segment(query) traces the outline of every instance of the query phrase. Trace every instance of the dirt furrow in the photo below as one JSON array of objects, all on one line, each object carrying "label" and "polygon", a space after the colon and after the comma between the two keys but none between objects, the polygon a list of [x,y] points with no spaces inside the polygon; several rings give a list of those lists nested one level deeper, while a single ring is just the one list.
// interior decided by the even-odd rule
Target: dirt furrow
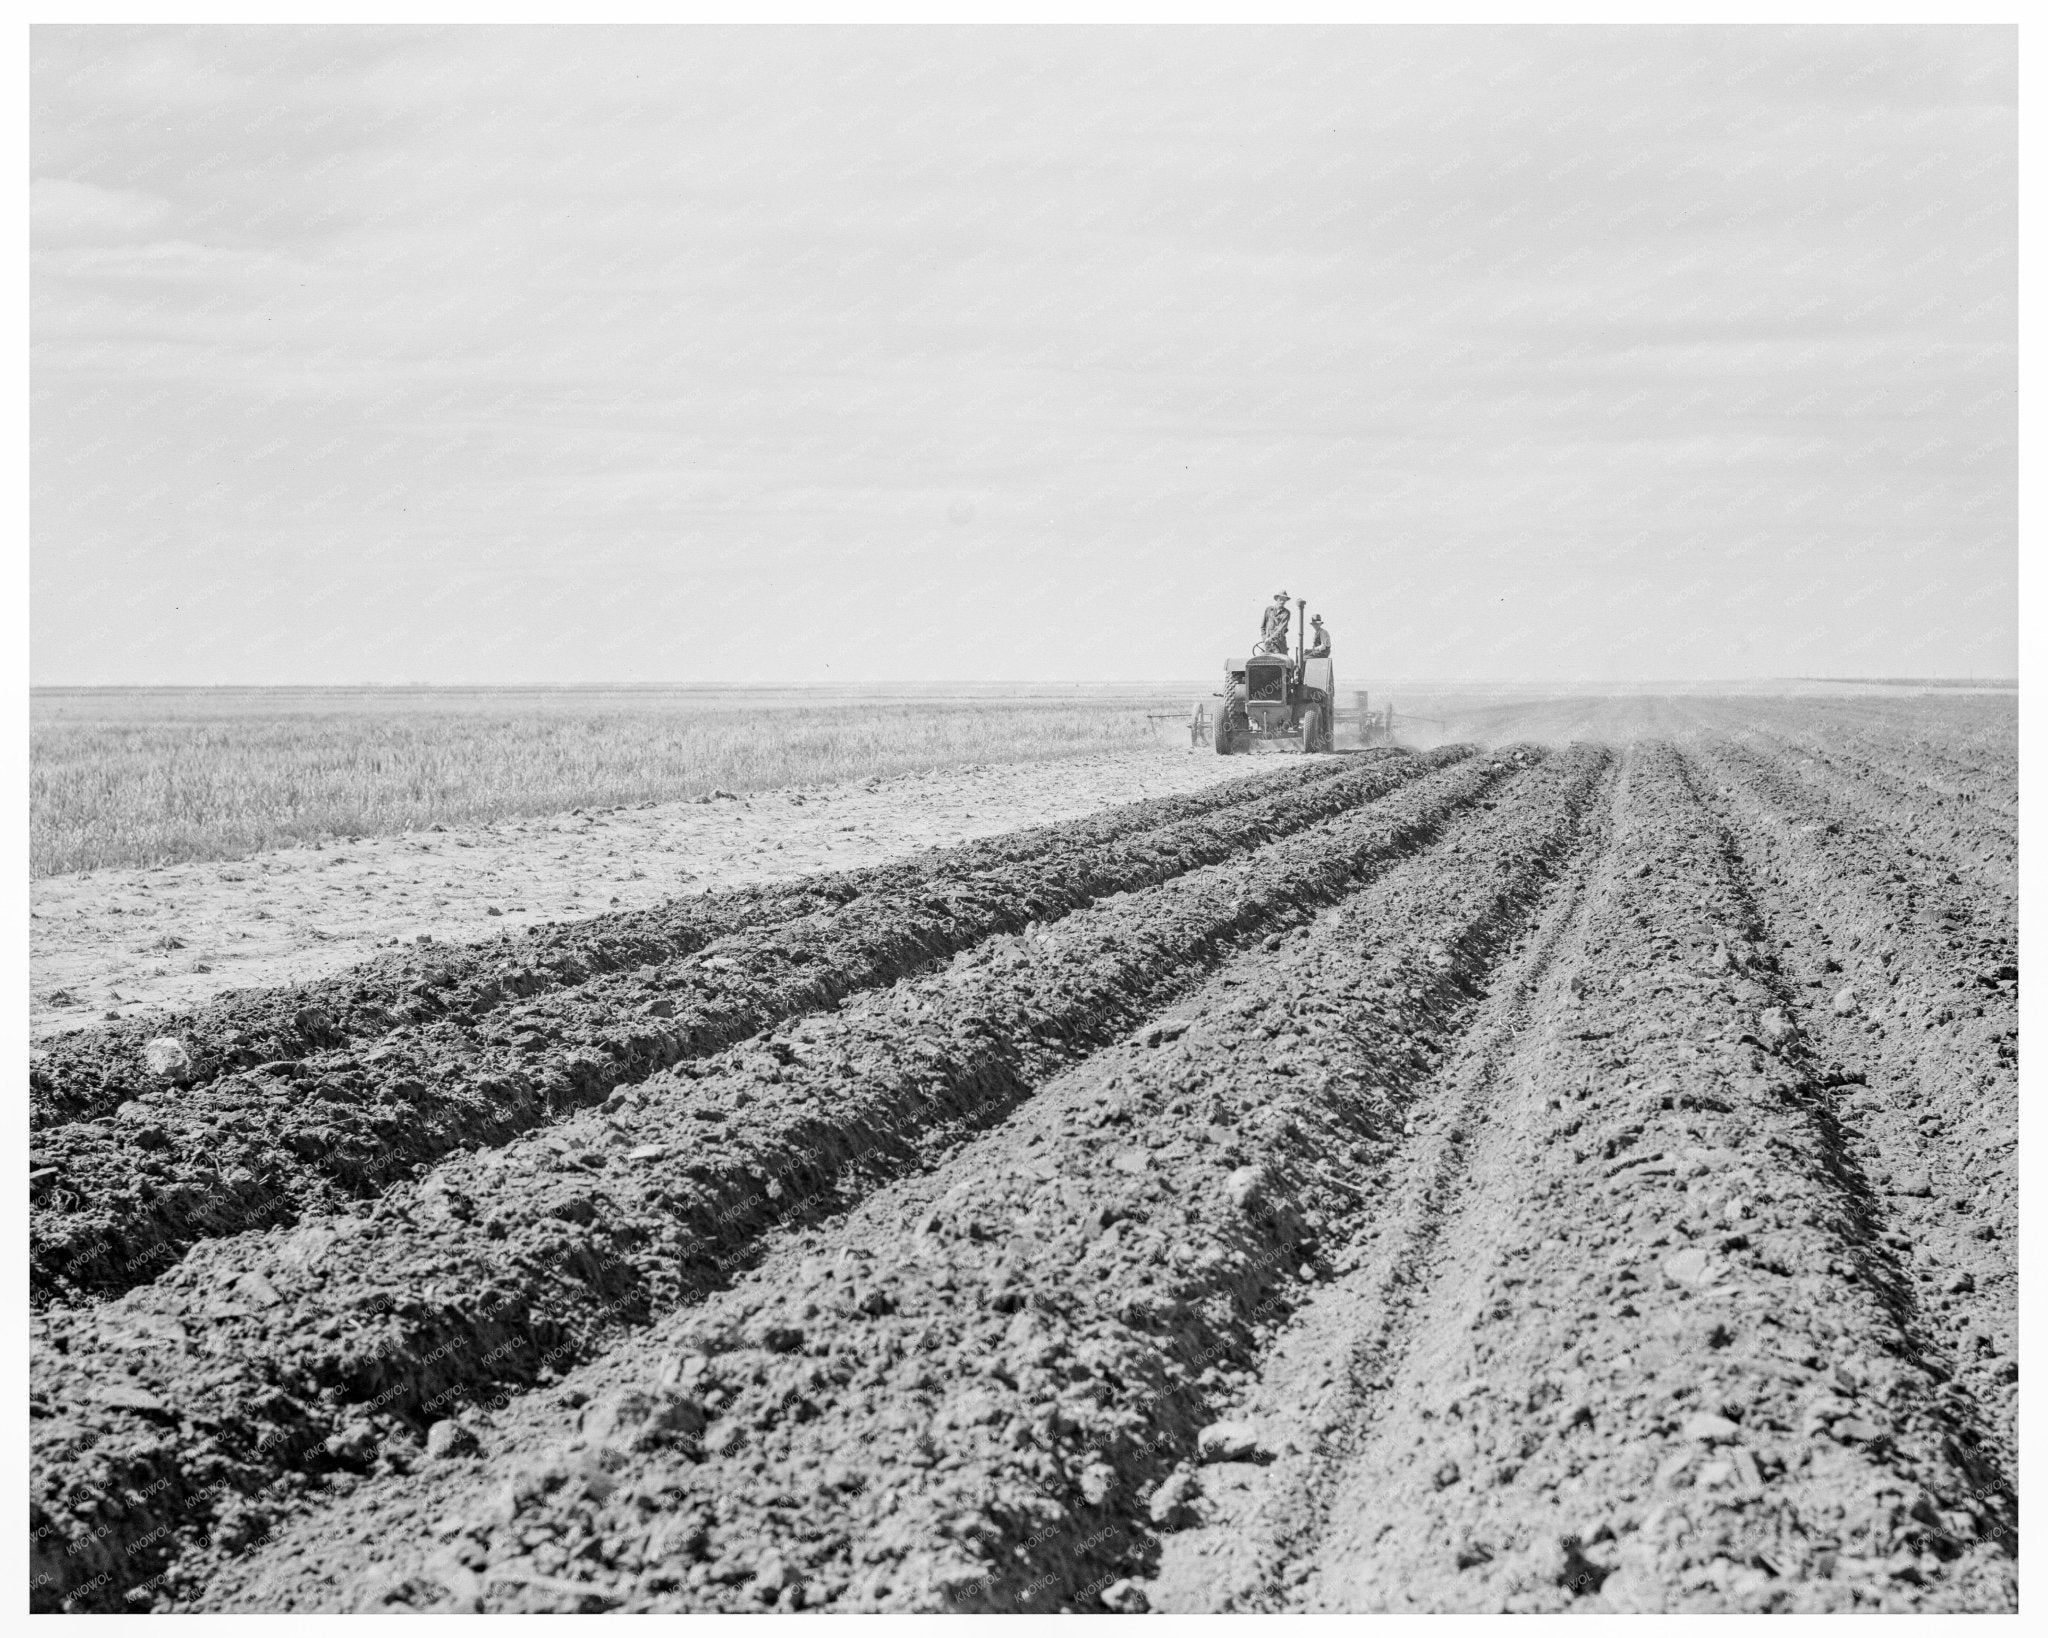
[{"label": "dirt furrow", "polygon": [[523,1385],[581,1358],[658,1311],[723,1282],[764,1227],[795,1208],[832,1211],[880,1178],[921,1162],[919,1143],[949,1124],[1000,1118],[1040,1080],[1112,1039],[1233,952],[1298,921],[1433,840],[1447,819],[1483,798],[1512,765],[1498,757],[1443,769],[1234,863],[1211,866],[1077,913],[1053,928],[991,940],[930,977],[853,997],[836,1013],[804,1019],[708,1063],[680,1066],[588,1113],[489,1153],[451,1158],[418,1186],[394,1191],[375,1212],[199,1245],[165,1278],[100,1306],[38,1315],[32,1388],[36,1607],[113,1608],[194,1542],[255,1533],[317,1473],[406,1460],[420,1425],[473,1395]]},{"label": "dirt furrow", "polygon": [[[309,1053],[361,1047],[411,1023],[475,1016],[610,973],[678,959],[740,926],[767,927],[835,908],[863,894],[907,888],[1014,864],[1079,845],[1098,845],[1309,785],[1346,773],[1344,762],[1320,760],[1286,766],[1191,794],[1117,806],[1081,822],[1042,826],[949,849],[919,859],[805,879],[800,883],[673,899],[653,909],[535,927],[522,937],[474,945],[410,949],[313,983],[235,994],[188,1013],[65,1034],[39,1048],[29,1074],[32,1131],[107,1114],[126,1101],[173,1086],[196,1086],[264,1063],[301,1060]],[[181,1041],[186,1059],[163,1073],[148,1063],[147,1045],[166,1036]]]},{"label": "dirt furrow", "polygon": [[1702,773],[1701,793],[1736,832],[1774,890],[1806,900],[1813,911],[1800,935],[1818,937],[1818,962],[1800,974],[1801,983],[1889,1048],[1927,1057],[1929,1076],[1946,1076],[1963,1064],[1967,1089],[1987,1118],[2009,1135],[2016,1130],[2017,992],[2018,985],[2016,907],[2010,896],[1964,881],[1883,826],[1862,825],[1851,810],[1752,752],[1713,741],[1691,747],[1691,761]]},{"label": "dirt furrow", "polygon": [[[229,1604],[677,1609],[787,1607],[1028,1609],[1140,1607],[1128,1579],[1142,1571],[1220,1383],[1246,1366],[1261,1332],[1318,1280],[1345,1223],[1370,1206],[1375,1165],[1398,1142],[1399,1106],[1466,1018],[1488,970],[1513,940],[1603,788],[1606,753],[1580,749],[1520,777],[1442,839],[1270,950],[1242,956],[1162,1023],[1047,1086],[1017,1115],[927,1176],[891,1188],[828,1229],[798,1233],[768,1265],[564,1383],[582,1425],[557,1395],[484,1432],[493,1457],[479,1468],[438,1467],[327,1516],[230,1571]],[[355,1565],[386,1561],[370,1586],[349,1586],[312,1544],[340,1538]]]},{"label": "dirt furrow", "polygon": [[1963,763],[1933,753],[1910,738],[1846,731],[1822,722],[1770,717],[1750,725],[1724,708],[1716,713],[1724,731],[1736,737],[1759,733],[1791,755],[1814,761],[1886,802],[1944,809],[1943,818],[1979,829],[1985,836],[2011,843],[2018,815],[2012,765],[2000,767],[1993,758]]},{"label": "dirt furrow", "polygon": [[[1768,923],[1786,982],[1802,999],[1809,1042],[1841,1090],[1835,1110],[1851,1165],[1885,1200],[1892,1246],[1909,1272],[1917,1320],[1940,1344],[1944,1361],[1986,1410],[2002,1462],[2013,1470],[2017,1457],[2018,1034],[2016,968],[1958,962],[1947,918],[1931,924],[1896,897],[1897,871],[1886,856],[1818,846],[1801,825],[1767,822],[1774,809],[1723,794],[1724,778],[1704,768],[1693,781],[1722,823]],[[1996,946],[2010,949],[2017,929],[2007,924]]]},{"label": "dirt furrow", "polygon": [[1831,869],[1860,878],[1873,896],[1894,905],[1894,913],[1920,925],[1933,946],[1948,951],[1957,965],[1956,979],[1971,978],[2014,962],[2015,897],[2012,887],[1961,875],[1946,858],[1929,852],[1915,841],[1911,818],[1888,821],[1766,753],[1723,737],[1696,742],[1697,761],[1714,775],[1723,794],[1748,805],[1762,823],[1783,828],[1788,843],[1803,843],[1810,858],[1825,850]]},{"label": "dirt furrow", "polygon": [[[2012,1608],[2015,1499],[1971,1396],[1952,1379],[1900,1297],[1907,1280],[1885,1239],[1886,1211],[1846,1159],[1834,1092],[1803,1040],[1808,1002],[1780,974],[1750,882],[1668,746],[1631,752],[1609,847],[1581,922],[1546,981],[1536,1017],[1483,1115],[1482,1156],[1453,1228],[1437,1230],[1419,1306],[1391,1370],[1360,1372],[1349,1395],[1350,1453],[1329,1484],[1327,1520],[1274,1547],[1280,1563],[1246,1589],[1247,1605],[1338,1610],[1779,1610]],[[1363,1342],[1383,1334],[1370,1283],[1318,1299],[1357,1314]]]},{"label": "dirt furrow", "polygon": [[[2014,714],[2010,701],[1994,705],[1974,717],[1949,717],[1947,734],[1931,734],[1926,710],[1846,713],[1840,703],[1801,702],[1799,708],[1780,701],[1755,714],[1775,730],[1796,733],[1803,741],[1848,749],[1880,767],[1901,768],[1940,787],[1971,795],[1987,814],[2010,813],[2016,808]],[[1746,718],[1723,707],[1719,714],[1725,725],[1741,726]]]},{"label": "dirt furrow", "polygon": [[[1899,777],[1809,733],[1772,728],[1743,731],[1730,727],[1717,737],[1755,747],[1786,773],[1827,793],[1853,810],[1877,816],[1913,854],[1968,873],[1993,892],[2010,897],[2015,889],[2018,853],[2015,811],[1988,811],[1974,796],[1917,776]],[[1895,766],[1906,760],[1895,750],[1889,761]]]},{"label": "dirt furrow", "polygon": [[31,1294],[36,1303],[116,1292],[155,1277],[193,1242],[283,1223],[377,1193],[458,1148],[492,1147],[677,1062],[705,1057],[766,1027],[924,968],[986,938],[1214,863],[1309,826],[1468,754],[1449,747],[1417,757],[1375,754],[1270,796],[1258,782],[1198,816],[1131,832],[1132,812],[1066,830],[1067,845],[1050,849],[1038,835],[1017,844],[1025,857],[1002,862],[993,844],[875,873],[866,891],[838,903],[844,880],[815,895],[789,894],[762,925],[748,925],[658,968],[603,976],[514,1010],[474,1003],[482,1016],[393,1031],[370,1053],[336,1052],[125,1102],[110,1121],[76,1121],[40,1134],[32,1157]]},{"label": "dirt furrow", "polygon": [[1581,949],[1588,877],[1605,845],[1609,808],[1588,825],[1577,866],[1563,872],[1529,944],[1504,967],[1464,1036],[1430,1077],[1408,1087],[1398,1118],[1404,1139],[1363,1186],[1375,1209],[1356,1214],[1352,1238],[1333,1258],[1333,1282],[1271,1328],[1259,1365],[1219,1412],[1256,1428],[1272,1462],[1215,1464],[1191,1479],[1188,1506],[1162,1538],[1158,1569],[1147,1591],[1153,1609],[1177,1613],[1285,1608],[1306,1575],[1347,1468],[1372,1437],[1375,1408],[1402,1403],[1395,1377],[1426,1345],[1457,1263],[1490,1253],[1493,1197],[1523,1169],[1533,1136],[1515,1113],[1524,1103],[1530,1033],[1569,990],[1570,965]]}]

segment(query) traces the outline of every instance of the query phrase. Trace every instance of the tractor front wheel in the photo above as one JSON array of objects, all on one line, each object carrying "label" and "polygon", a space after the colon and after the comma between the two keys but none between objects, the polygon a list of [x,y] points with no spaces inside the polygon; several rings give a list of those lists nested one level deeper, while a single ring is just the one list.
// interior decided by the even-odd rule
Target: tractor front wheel
[{"label": "tractor front wheel", "polygon": [[1326,707],[1318,703],[1308,707],[1303,718],[1303,748],[1305,753],[1324,752],[1330,750],[1330,733],[1325,714]]},{"label": "tractor front wheel", "polygon": [[1239,754],[1244,748],[1244,743],[1249,733],[1248,716],[1242,695],[1234,692],[1226,697],[1217,715],[1214,734],[1214,747],[1217,755]]}]

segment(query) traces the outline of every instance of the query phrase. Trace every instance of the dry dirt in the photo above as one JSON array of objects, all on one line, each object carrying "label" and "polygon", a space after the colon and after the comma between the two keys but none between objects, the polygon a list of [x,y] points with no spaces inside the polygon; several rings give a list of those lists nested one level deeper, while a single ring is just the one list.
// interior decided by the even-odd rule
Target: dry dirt
[{"label": "dry dirt", "polygon": [[[1882,700],[1577,702],[1487,724],[1491,746],[1236,762],[1171,756],[1061,785],[1042,767],[951,779],[985,819],[1000,787],[1063,821],[933,850],[809,860],[809,869],[470,945],[409,945],[365,966],[279,965],[289,984],[47,1041],[32,1071],[32,1601],[44,1610],[2009,1610],[2017,1607],[2016,769],[2011,696]],[[810,794],[814,843],[867,796]],[[578,856],[630,870],[635,842],[618,828]]]}]

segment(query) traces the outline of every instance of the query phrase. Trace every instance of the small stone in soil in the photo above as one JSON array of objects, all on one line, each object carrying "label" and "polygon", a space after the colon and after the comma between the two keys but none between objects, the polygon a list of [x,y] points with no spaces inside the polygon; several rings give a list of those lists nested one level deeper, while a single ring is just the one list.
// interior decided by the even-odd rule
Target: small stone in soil
[{"label": "small stone in soil", "polygon": [[1197,1477],[1191,1470],[1181,1469],[1173,1473],[1155,1489],[1149,1501],[1147,1513],[1156,1529],[1169,1530],[1189,1522],[1193,1502],[1199,1493]]},{"label": "small stone in soil", "polygon": [[144,1063],[151,1073],[161,1078],[182,1084],[193,1072],[193,1063],[189,1052],[182,1040],[174,1036],[165,1036],[149,1041],[144,1048]]},{"label": "small stone in soil", "polygon": [[1700,1248],[1687,1248],[1668,1257],[1661,1266],[1666,1278],[1679,1285],[1699,1289],[1711,1283],[1712,1271],[1708,1254]]},{"label": "small stone in soil", "polygon": [[1766,1044],[1773,1047],[1782,1045],[1798,1034],[1797,1027],[1790,1014],[1782,1008],[1772,1008],[1764,1011],[1758,1020],[1758,1033]]},{"label": "small stone in soil", "polygon": [[1685,1438],[1705,1443],[1731,1443],[1740,1435],[1738,1424],[1722,1416],[1701,1412],[1688,1417],[1683,1428]]},{"label": "small stone in soil", "polygon": [[1233,1206],[1240,1211],[1249,1210],[1256,1202],[1267,1177],[1263,1167],[1248,1165],[1235,1170],[1226,1181],[1226,1191]]},{"label": "small stone in soil", "polygon": [[1143,1588],[1127,1577],[1114,1582],[1100,1594],[1101,1602],[1109,1610],[1119,1613],[1145,1613],[1149,1611],[1149,1600]]},{"label": "small stone in soil", "polygon": [[429,1428],[426,1440],[426,1454],[435,1459],[452,1459],[474,1454],[478,1448],[477,1437],[468,1429],[453,1420],[440,1420]]},{"label": "small stone in soil", "polygon": [[1204,1463],[1232,1462],[1264,1462],[1272,1459],[1272,1453],[1251,1425],[1243,1422],[1218,1422],[1203,1428],[1198,1435],[1198,1453]]}]

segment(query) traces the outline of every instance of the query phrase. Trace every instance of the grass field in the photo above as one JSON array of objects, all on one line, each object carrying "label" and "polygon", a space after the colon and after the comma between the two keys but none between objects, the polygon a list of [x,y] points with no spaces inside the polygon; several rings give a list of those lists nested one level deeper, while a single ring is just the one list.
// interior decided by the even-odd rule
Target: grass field
[{"label": "grass field", "polygon": [[1033,760],[1174,743],[1187,692],[1052,688],[893,691],[853,694],[831,690],[37,690],[31,701],[31,874],[233,857],[330,835],[373,835],[424,826],[653,801],[983,762]]}]

